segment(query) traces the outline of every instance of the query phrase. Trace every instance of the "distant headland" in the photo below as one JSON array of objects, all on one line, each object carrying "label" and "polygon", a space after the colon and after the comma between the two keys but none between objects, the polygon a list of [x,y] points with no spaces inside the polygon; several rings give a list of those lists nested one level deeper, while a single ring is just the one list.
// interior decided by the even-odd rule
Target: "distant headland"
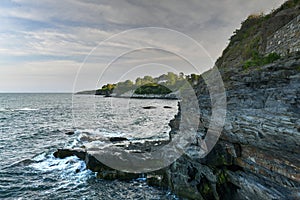
[{"label": "distant headland", "polygon": [[193,74],[189,75],[184,75],[181,71],[178,75],[172,72],[168,72],[168,73],[160,75],[159,77],[153,77],[149,76],[139,77],[134,82],[130,80],[125,81],[116,83],[110,83],[103,85],[100,89],[92,90],[81,91],[76,93],[76,95],[101,95],[105,97],[129,98],[150,99],[179,99],[178,94],[181,90],[185,89],[189,85],[196,85],[200,79],[200,75]]}]

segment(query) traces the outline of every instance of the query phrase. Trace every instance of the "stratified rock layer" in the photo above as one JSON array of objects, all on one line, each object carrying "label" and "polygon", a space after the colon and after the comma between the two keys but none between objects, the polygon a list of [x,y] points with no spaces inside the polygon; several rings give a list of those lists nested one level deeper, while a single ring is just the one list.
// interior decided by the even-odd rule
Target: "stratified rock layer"
[{"label": "stratified rock layer", "polygon": [[[294,55],[265,66],[246,70],[236,69],[227,70],[222,73],[227,93],[227,114],[225,127],[217,144],[207,157],[201,159],[197,157],[197,150],[191,150],[173,164],[167,171],[168,186],[180,196],[193,199],[300,199],[300,93],[300,55]],[[202,79],[195,88],[198,97],[201,113],[199,129],[199,135],[205,135],[205,131],[209,128],[211,105],[208,91]],[[173,128],[172,134],[176,134],[180,118],[180,112],[170,124]],[[194,145],[198,146],[196,140]]]}]

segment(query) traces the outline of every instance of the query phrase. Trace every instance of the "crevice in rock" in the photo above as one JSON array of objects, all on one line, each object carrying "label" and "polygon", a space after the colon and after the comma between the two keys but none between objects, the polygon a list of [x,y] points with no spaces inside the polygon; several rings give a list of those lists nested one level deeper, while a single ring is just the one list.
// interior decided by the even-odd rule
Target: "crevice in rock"
[{"label": "crevice in rock", "polygon": [[205,200],[209,200],[216,199],[214,195],[212,186],[210,182],[206,177],[202,177],[201,180],[202,181],[198,184],[197,185],[197,189],[202,196]]},{"label": "crevice in rock", "polygon": [[188,175],[189,177],[188,182],[192,182],[191,181],[195,180],[196,175],[198,172],[198,170],[194,167],[192,166],[191,168],[189,165],[188,170]]},{"label": "crevice in rock", "polygon": [[241,166],[237,165],[228,165],[230,166],[226,166],[226,170],[227,169],[234,172],[239,171],[244,171],[244,170]]},{"label": "crevice in rock", "polygon": [[240,144],[238,143],[233,143],[234,149],[237,157],[241,157],[242,153],[242,148]]}]

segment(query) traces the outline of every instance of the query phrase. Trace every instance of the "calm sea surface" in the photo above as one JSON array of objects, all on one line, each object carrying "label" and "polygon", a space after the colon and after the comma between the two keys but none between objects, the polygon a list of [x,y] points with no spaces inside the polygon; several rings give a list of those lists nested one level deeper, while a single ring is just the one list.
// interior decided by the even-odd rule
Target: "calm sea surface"
[{"label": "calm sea surface", "polygon": [[[71,147],[79,143],[83,133],[97,134],[105,137],[120,136],[132,139],[163,139],[168,138],[169,122],[177,112],[177,101],[167,100],[148,100],[108,98],[89,96],[74,96],[72,101],[72,94],[0,94],[0,199],[129,199],[177,199],[167,191],[147,186],[144,180],[133,180],[129,182],[113,181],[106,181],[95,178],[95,173],[85,169],[85,163],[74,157],[63,159],[55,159],[52,154],[58,148]],[[75,135],[69,136],[64,133],[76,129]],[[143,109],[144,106],[154,106],[154,109]],[[162,108],[169,105],[171,109]]]}]

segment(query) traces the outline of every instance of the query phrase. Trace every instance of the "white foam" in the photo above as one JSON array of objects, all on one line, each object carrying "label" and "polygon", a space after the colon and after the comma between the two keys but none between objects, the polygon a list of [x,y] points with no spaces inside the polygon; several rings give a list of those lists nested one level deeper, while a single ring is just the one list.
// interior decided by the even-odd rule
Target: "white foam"
[{"label": "white foam", "polygon": [[117,137],[126,137],[126,134],[118,132],[109,132],[101,130],[95,129],[85,129],[81,130],[77,130],[74,132],[82,135],[95,136],[106,138]]},{"label": "white foam", "polygon": [[31,159],[37,162],[43,161],[46,157],[46,153],[42,153],[42,154],[37,155]]},{"label": "white foam", "polygon": [[[53,157],[55,156],[47,156],[41,161],[33,163],[29,166],[36,170],[46,172],[52,172],[54,171],[59,172],[60,176],[67,179],[82,180],[87,180],[90,176],[94,176],[96,174],[91,171],[86,169],[86,167],[85,162],[81,160],[75,156],[68,157],[63,159],[55,158]],[[43,157],[43,155],[39,156],[36,157]]]},{"label": "white foam", "polygon": [[15,111],[37,111],[40,109],[37,109],[25,107],[26,108],[15,109]]}]

